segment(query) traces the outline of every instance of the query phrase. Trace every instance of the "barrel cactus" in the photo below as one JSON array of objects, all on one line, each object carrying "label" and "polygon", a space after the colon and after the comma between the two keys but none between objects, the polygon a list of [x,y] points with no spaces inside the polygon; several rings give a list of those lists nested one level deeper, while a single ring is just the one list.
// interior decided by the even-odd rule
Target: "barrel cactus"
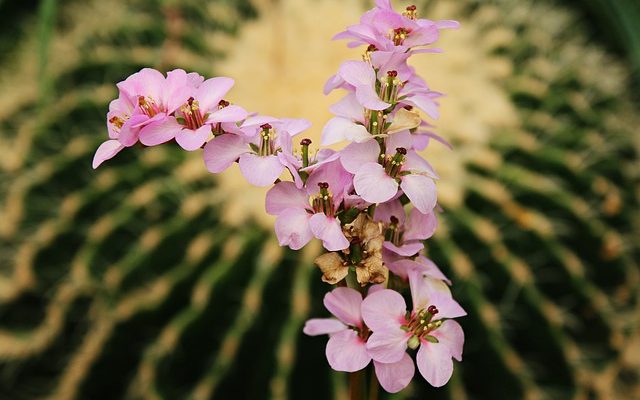
[{"label": "barrel cactus", "polygon": [[[323,359],[324,341],[300,334],[305,318],[322,314],[320,298],[326,290],[312,262],[319,248],[297,253],[280,248],[264,219],[260,191],[241,186],[233,176],[211,177],[199,158],[168,146],[124,152],[97,173],[90,168],[93,151],[104,135],[104,116],[116,82],[147,64],[165,69],[180,67],[205,74],[226,73],[238,78],[236,94],[249,107],[277,115],[308,116],[309,101],[319,110],[310,116],[319,131],[331,100],[319,98],[322,81],[344,56],[342,46],[321,43],[358,17],[362,3],[335,0],[175,1],[144,0],[44,2],[37,13],[19,12],[0,34],[17,42],[0,61],[0,338],[0,398],[107,399],[346,398],[345,376],[331,371]],[[454,154],[432,145],[434,164],[441,174],[442,227],[429,243],[429,253],[456,282],[453,291],[470,314],[461,321],[468,336],[464,359],[447,388],[437,390],[419,382],[392,398],[544,398],[607,399],[640,397],[640,172],[637,110],[627,95],[627,67],[586,39],[586,28],[568,11],[548,2],[445,0],[419,6],[429,16],[455,15],[465,28],[444,38],[448,56],[429,58],[419,65],[447,94],[440,131],[457,148]]]}]

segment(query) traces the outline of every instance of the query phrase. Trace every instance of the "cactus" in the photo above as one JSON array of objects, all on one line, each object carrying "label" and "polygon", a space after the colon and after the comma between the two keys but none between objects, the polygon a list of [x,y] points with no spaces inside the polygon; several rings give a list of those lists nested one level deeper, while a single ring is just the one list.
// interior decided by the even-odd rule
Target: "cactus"
[{"label": "cactus", "polygon": [[[209,75],[238,64],[232,44],[266,17],[317,18],[316,12],[351,6],[336,0],[270,3],[131,0],[116,2],[90,0],[78,2],[43,1],[37,16],[21,12],[0,34],[18,37],[18,44],[0,62],[0,323],[0,398],[107,399],[346,398],[344,375],[330,371],[324,359],[324,341],[300,334],[304,319],[322,314],[320,299],[327,289],[311,263],[319,248],[298,253],[279,248],[273,235],[260,220],[261,203],[253,201],[255,211],[238,215],[234,203],[246,201],[231,180],[207,175],[199,157],[168,146],[125,151],[98,172],[90,171],[92,152],[105,135],[104,113],[115,92],[114,83],[145,65],[164,68],[181,67]],[[483,56],[477,65],[458,65],[458,72],[491,85],[477,87],[483,96],[447,90],[451,97],[469,97],[468,103],[443,105],[464,113],[442,121],[442,130],[462,155],[450,172],[450,155],[433,154],[435,165],[454,186],[442,192],[442,228],[429,244],[430,255],[457,282],[452,289],[470,315],[461,321],[468,335],[464,359],[447,388],[435,390],[420,381],[393,398],[549,398],[639,398],[640,186],[636,109],[625,93],[627,67],[585,40],[585,29],[566,11],[545,2],[463,0],[421,5],[425,12],[455,11],[476,41],[474,51]],[[270,93],[254,93],[284,107],[296,103],[279,91],[277,79]],[[496,96],[510,117],[493,116],[481,97]],[[464,136],[465,119],[476,123],[491,135]],[[465,50],[447,47],[452,59]],[[302,17],[296,7],[306,8],[310,16]],[[243,97],[252,89],[239,87]],[[297,32],[304,39],[314,32]]]}]

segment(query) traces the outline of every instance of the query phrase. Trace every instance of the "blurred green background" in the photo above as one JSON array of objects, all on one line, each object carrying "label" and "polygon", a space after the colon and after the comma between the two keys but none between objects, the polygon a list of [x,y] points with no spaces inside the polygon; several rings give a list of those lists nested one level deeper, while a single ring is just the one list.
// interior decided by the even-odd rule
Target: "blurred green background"
[{"label": "blurred green background", "polygon": [[[117,0],[0,1],[0,399],[345,399],[346,375],[329,371],[324,355],[325,338],[306,338],[300,331],[305,318],[325,315],[320,299],[328,289],[311,263],[319,249],[317,244],[300,253],[279,249],[262,207],[263,192],[244,185],[235,171],[217,178],[206,173],[199,153],[186,153],[171,145],[148,149],[127,149],[95,172],[90,167],[94,150],[106,137],[105,115],[117,82],[146,65],[165,70],[180,67],[210,76],[223,73],[237,79],[231,99],[254,111],[312,119],[316,138],[333,99],[321,96],[321,85],[345,57],[358,57],[329,37],[357,19],[369,2],[352,0]],[[456,146],[453,152],[431,147],[426,154],[441,174],[442,227],[428,244],[429,254],[454,281],[453,292],[470,314],[461,320],[467,337],[463,359],[448,386],[435,390],[419,379],[393,399],[640,399],[640,114],[640,3],[633,0],[490,0],[417,1],[422,17],[460,19],[463,28],[442,38],[446,54],[421,59],[416,66],[435,89],[446,91],[439,131]]]}]

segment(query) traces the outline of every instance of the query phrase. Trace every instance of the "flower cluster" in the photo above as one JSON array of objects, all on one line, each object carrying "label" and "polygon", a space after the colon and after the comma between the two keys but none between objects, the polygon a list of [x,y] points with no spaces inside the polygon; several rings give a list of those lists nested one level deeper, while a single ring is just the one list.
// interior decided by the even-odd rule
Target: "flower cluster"
[{"label": "flower cluster", "polygon": [[[315,238],[320,239],[326,251],[315,260],[324,282],[339,286],[325,296],[324,305],[338,319],[311,319],[303,329],[308,335],[330,334],[326,354],[332,369],[354,373],[372,362],[383,389],[394,393],[407,386],[414,374],[414,363],[407,350],[416,350],[417,367],[424,378],[435,387],[447,383],[453,371],[452,359],[461,360],[464,337],[460,325],[452,319],[466,314],[450,294],[448,279],[426,255],[424,241],[433,235],[437,227],[436,172],[420,154],[432,139],[447,143],[431,131],[432,126],[421,115],[437,120],[439,92],[432,91],[407,60],[415,54],[441,51],[430,46],[437,41],[441,29],[458,27],[455,21],[433,21],[418,18],[416,6],[408,6],[401,14],[393,10],[389,0],[377,0],[375,8],[365,13],[358,24],[349,27],[334,38],[350,40],[349,47],[367,46],[361,61],[345,61],[325,85],[325,94],[340,88],[347,93],[329,109],[335,115],[322,129],[321,146],[348,142],[340,151],[324,148],[312,152],[310,138],[295,139],[312,125],[307,120],[278,118],[252,113],[223,99],[235,82],[225,76],[210,79],[178,69],[164,74],[147,67],[118,84],[119,97],[110,104],[107,119],[109,139],[98,148],[93,161],[94,168],[132,145],[154,146],[174,140],[183,149],[192,151],[203,148],[204,165],[212,173],[220,173],[237,163],[243,176],[252,185],[269,188],[266,198],[266,212],[276,217],[275,230],[279,243],[297,251]],[[400,291],[409,285],[413,307],[408,311]]]}]

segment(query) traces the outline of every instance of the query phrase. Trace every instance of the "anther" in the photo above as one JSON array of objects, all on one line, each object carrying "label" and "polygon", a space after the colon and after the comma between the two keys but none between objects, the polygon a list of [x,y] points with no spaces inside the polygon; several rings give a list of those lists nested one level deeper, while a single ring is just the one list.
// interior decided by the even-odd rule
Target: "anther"
[{"label": "anther", "polygon": [[390,217],[390,221],[393,225],[397,225],[399,223],[399,219],[397,217],[393,216]]},{"label": "anther", "polygon": [[311,139],[307,138],[305,138],[301,140],[300,145],[304,146],[308,146],[312,143]]},{"label": "anther", "polygon": [[270,124],[266,123],[260,126],[260,128],[264,130],[268,130],[272,129],[272,126]]},{"label": "anther", "polygon": [[229,102],[223,99],[224,100],[220,100],[218,104],[220,108],[223,108],[229,106],[230,104]]},{"label": "anther", "polygon": [[329,188],[329,184],[326,182],[319,182],[318,185],[320,189],[327,189]]},{"label": "anther", "polygon": [[393,70],[387,72],[388,77],[393,78],[397,77],[398,74],[397,71]]},{"label": "anther", "polygon": [[430,305],[427,309],[428,312],[433,315],[437,314],[439,311],[436,307],[435,305]]},{"label": "anther", "polygon": [[397,153],[404,155],[408,154],[407,153],[407,152],[406,148],[401,147],[397,147],[399,148],[396,148]]}]

